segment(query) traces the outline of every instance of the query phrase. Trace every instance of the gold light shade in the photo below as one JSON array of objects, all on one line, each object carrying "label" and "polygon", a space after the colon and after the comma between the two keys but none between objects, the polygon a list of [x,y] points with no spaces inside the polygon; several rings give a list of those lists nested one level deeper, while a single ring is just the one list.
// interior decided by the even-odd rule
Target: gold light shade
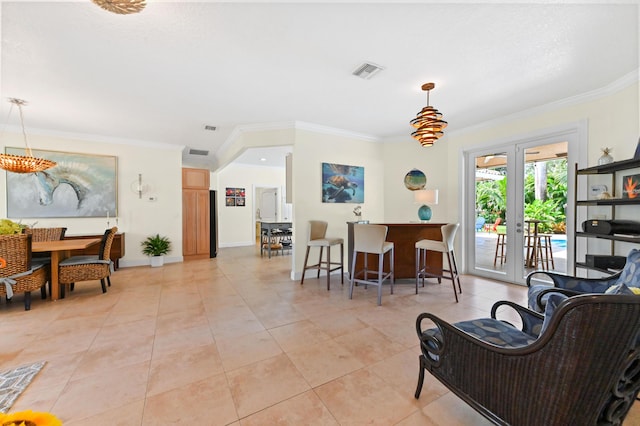
[{"label": "gold light shade", "polygon": [[9,102],[18,107],[25,146],[25,156],[8,154],[0,154],[0,168],[10,172],[19,173],[32,173],[42,171],[50,168],[56,166],[56,162],[46,159],[33,157],[32,151],[28,143],[23,119],[22,106],[27,103],[23,100],[10,97]]},{"label": "gold light shade", "polygon": [[[45,170],[55,166],[57,164],[50,160],[28,156],[23,156],[7,154],[0,154],[0,168],[10,172],[19,173],[32,173]],[[29,149],[27,154],[31,153]]]},{"label": "gold light shade", "polygon": [[114,13],[123,15],[137,13],[141,12],[145,8],[146,4],[145,0],[92,0],[95,4],[106,10]]},{"label": "gold light shade", "polygon": [[432,146],[436,140],[443,136],[443,129],[447,127],[448,123],[442,119],[442,114],[436,109],[429,105],[429,91],[435,87],[435,83],[427,83],[422,86],[422,90],[427,92],[427,105],[417,114],[415,119],[411,120],[410,124],[417,129],[410,135],[420,142],[422,146]]}]

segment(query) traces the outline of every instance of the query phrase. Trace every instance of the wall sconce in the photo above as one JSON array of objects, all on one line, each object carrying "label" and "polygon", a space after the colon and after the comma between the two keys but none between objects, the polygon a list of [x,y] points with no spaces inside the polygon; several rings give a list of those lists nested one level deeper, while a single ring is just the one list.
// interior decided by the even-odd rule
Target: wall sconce
[{"label": "wall sconce", "polygon": [[423,189],[413,191],[415,204],[423,204],[418,210],[418,216],[421,221],[427,221],[431,219],[432,215],[432,209],[426,204],[437,205],[438,203],[438,198],[439,194],[437,189],[433,190],[427,190]]},{"label": "wall sconce", "polygon": [[149,191],[149,187],[148,185],[143,183],[142,178],[142,174],[138,174],[138,178],[137,181],[132,182],[131,187],[131,188],[133,192],[138,194],[139,199],[142,199],[143,194],[145,194]]}]

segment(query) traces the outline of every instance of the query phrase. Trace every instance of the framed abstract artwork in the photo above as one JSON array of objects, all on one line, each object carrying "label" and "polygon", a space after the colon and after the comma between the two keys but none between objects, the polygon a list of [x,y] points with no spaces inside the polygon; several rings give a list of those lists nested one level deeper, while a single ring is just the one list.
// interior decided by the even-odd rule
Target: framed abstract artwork
[{"label": "framed abstract artwork", "polygon": [[344,165],[332,163],[322,163],[322,203],[364,203],[364,167]]},{"label": "framed abstract artwork", "polygon": [[[55,167],[41,172],[22,174],[6,172],[7,215],[10,218],[51,218],[74,217],[117,217],[117,157],[113,156],[96,155],[33,149],[33,156],[54,160],[57,164]],[[21,148],[5,147],[6,154],[25,155],[25,150]]]},{"label": "framed abstract artwork", "polygon": [[225,194],[225,206],[237,206],[244,207],[246,203],[246,193],[245,188],[235,188],[227,187]]}]

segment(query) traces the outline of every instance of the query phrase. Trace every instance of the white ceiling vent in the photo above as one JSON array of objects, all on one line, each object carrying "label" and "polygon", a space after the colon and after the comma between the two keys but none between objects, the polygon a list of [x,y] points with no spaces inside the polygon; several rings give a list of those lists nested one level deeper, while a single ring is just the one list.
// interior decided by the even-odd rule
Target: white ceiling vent
[{"label": "white ceiling vent", "polygon": [[374,75],[383,69],[382,67],[372,63],[364,63],[360,66],[355,70],[354,70],[352,74],[358,77],[365,79],[370,79]]},{"label": "white ceiling vent", "polygon": [[192,155],[206,156],[210,153],[208,152],[210,151],[206,150],[190,149],[192,148],[189,149],[189,154]]}]

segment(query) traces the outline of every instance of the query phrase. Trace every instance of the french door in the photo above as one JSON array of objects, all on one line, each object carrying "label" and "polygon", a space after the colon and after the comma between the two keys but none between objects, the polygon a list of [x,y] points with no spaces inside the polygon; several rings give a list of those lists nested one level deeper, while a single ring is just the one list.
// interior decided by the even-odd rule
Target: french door
[{"label": "french door", "polygon": [[464,201],[465,220],[464,239],[466,273],[524,285],[527,274],[537,269],[566,273],[573,260],[573,239],[565,237],[573,234],[573,213],[569,207],[573,198],[574,166],[578,156],[578,142],[580,133],[578,127],[542,136],[466,151],[464,155],[466,173]]}]

